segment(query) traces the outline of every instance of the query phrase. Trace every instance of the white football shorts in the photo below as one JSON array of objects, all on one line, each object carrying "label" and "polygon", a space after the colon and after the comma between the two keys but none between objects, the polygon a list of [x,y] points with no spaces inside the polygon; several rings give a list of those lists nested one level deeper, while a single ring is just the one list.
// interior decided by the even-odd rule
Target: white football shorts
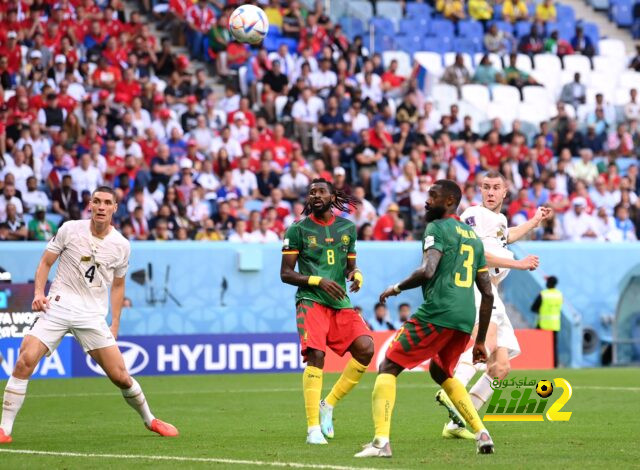
[{"label": "white football shorts", "polygon": [[81,345],[86,352],[117,344],[103,315],[89,316],[83,315],[56,305],[51,300],[49,308],[38,317],[26,334],[36,337],[49,349],[47,356],[51,355],[66,334],[71,333]]},{"label": "white football shorts", "polygon": [[[503,347],[508,350],[509,358],[512,359],[520,354],[521,350],[513,328],[506,311],[505,306],[498,293],[497,287],[492,283],[492,289],[494,297],[494,301],[492,313],[490,322],[497,324],[497,339],[496,343],[497,347]],[[476,307],[476,324],[478,323],[479,315],[479,310],[481,299],[481,295],[476,285],[474,286]]]}]

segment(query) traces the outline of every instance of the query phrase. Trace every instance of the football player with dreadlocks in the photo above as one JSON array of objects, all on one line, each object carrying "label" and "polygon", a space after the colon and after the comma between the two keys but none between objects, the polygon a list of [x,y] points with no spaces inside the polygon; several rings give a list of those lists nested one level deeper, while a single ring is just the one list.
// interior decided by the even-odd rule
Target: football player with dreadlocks
[{"label": "football player with dreadlocks", "polygon": [[[309,217],[291,225],[285,235],[282,253],[281,280],[285,283],[297,286],[296,303],[296,321],[301,343],[301,351],[307,365],[303,374],[303,390],[307,421],[307,444],[327,444],[326,437],[331,439],[334,435],[332,415],[334,406],[359,382],[374,354],[374,345],[371,333],[361,316],[353,309],[346,291],[345,279],[351,282],[349,292],[358,292],[363,285],[363,277],[356,265],[356,227],[351,221],[334,215],[333,210],[348,211],[357,204],[357,200],[335,189],[330,182],[321,177],[311,181],[303,213]],[[327,346],[341,357],[347,352],[352,355],[342,374],[325,399],[321,401],[324,359]],[[297,262],[299,271],[294,271]]]}]

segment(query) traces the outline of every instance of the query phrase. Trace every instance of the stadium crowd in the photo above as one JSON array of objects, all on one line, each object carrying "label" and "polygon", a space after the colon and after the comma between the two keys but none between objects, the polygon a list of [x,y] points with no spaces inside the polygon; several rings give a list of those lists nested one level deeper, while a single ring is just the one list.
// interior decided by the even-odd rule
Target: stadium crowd
[{"label": "stadium crowd", "polygon": [[[287,226],[300,219],[308,181],[319,176],[363,202],[349,216],[357,225],[360,240],[411,240],[421,232],[428,188],[436,179],[448,177],[460,183],[464,194],[461,210],[481,202],[478,185],[484,170],[499,169],[508,180],[508,197],[504,209],[512,225],[531,217],[538,205],[550,205],[557,214],[534,234],[540,240],[635,240],[640,233],[640,180],[637,160],[640,155],[640,103],[635,89],[620,114],[602,95],[581,121],[567,109],[585,102],[579,75],[563,88],[556,117],[540,123],[536,135],[525,135],[518,120],[511,123],[494,119],[488,132],[479,133],[471,117],[461,115],[457,104],[440,111],[418,85],[416,68],[408,78],[399,75],[396,61],[384,68],[380,54],[370,54],[360,38],[351,42],[322,9],[322,1],[310,12],[296,1],[261,2],[272,24],[281,28],[283,36],[297,39],[297,50],[289,50],[286,42],[274,53],[233,42],[225,25],[235,3],[173,0],[151,17],[152,3],[143,3],[149,14],[134,12],[127,18],[121,1],[63,0],[9,0],[0,4],[0,240],[49,240],[63,221],[87,217],[91,191],[103,184],[115,187],[119,205],[114,221],[125,236],[133,240],[191,240],[265,243],[279,240]],[[487,62],[472,73],[460,59],[444,71],[443,82],[453,83],[531,80],[514,65],[501,76]],[[214,93],[206,67],[190,74],[189,59],[172,53],[172,40],[184,33],[192,51],[205,44],[224,94]],[[239,92],[237,70],[246,63],[254,80],[244,95]],[[172,36],[161,40],[150,32],[147,21],[154,21]],[[541,48],[560,52],[562,45],[546,41]],[[459,1],[443,1],[443,14]],[[526,44],[540,46],[538,38],[532,37]],[[635,161],[621,169],[620,159]],[[640,68],[640,56],[629,65]]]}]

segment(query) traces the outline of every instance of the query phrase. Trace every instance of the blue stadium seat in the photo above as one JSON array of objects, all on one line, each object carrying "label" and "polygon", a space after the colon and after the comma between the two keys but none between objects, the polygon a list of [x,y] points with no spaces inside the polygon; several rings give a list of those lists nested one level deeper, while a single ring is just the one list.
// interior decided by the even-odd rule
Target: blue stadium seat
[{"label": "blue stadium seat", "polygon": [[613,17],[613,21],[620,27],[626,28],[631,27],[633,21],[632,14],[633,4],[632,0],[616,0],[617,4],[614,5],[612,9]]},{"label": "blue stadium seat", "polygon": [[358,35],[363,36],[367,32],[363,23],[359,18],[353,17],[349,17],[345,16],[340,18],[339,23],[345,33],[351,40]]},{"label": "blue stadium seat", "polygon": [[525,21],[520,21],[515,24],[514,33],[514,35],[518,38],[520,38],[526,35],[530,34],[531,29],[532,27],[532,23]]},{"label": "blue stadium seat", "polygon": [[424,36],[425,29],[422,27],[428,24],[427,22],[421,23],[417,18],[407,17],[400,20],[398,24],[398,34],[414,34],[416,33],[422,36]]},{"label": "blue stadium seat", "polygon": [[479,21],[469,20],[471,21],[462,21],[458,22],[458,36],[468,38],[478,38],[482,39],[484,33],[482,25]]},{"label": "blue stadium seat", "polygon": [[382,17],[388,18],[396,22],[402,18],[403,14],[402,10],[402,6],[399,2],[395,1],[383,1],[376,2],[376,15]]},{"label": "blue stadium seat", "polygon": [[513,35],[514,31],[513,26],[512,24],[506,21],[493,21],[489,24],[495,24],[499,30],[509,34]]},{"label": "blue stadium seat", "polygon": [[286,37],[281,37],[279,40],[279,45],[286,44],[290,53],[292,53],[292,54],[297,52],[299,43],[297,39]]},{"label": "blue stadium seat", "polygon": [[609,0],[589,0],[589,5],[596,10],[603,11],[607,11],[610,5],[610,4]]},{"label": "blue stadium seat", "polygon": [[600,38],[599,33],[599,29],[597,24],[592,22],[583,22],[582,25],[585,36],[589,37],[597,48]]},{"label": "blue stadium seat", "polygon": [[374,36],[374,44],[375,52],[383,52],[389,50],[393,50],[395,47],[395,42],[393,32],[383,32]]},{"label": "blue stadium seat", "polygon": [[545,35],[548,36],[554,31],[558,31],[559,33],[559,24],[560,23],[556,22],[549,21],[545,23]]},{"label": "blue stadium seat", "polygon": [[503,20],[503,15],[502,13],[503,9],[503,5],[501,4],[495,4],[494,7],[493,19],[498,21]]},{"label": "blue stadium seat", "polygon": [[394,39],[396,48],[407,53],[412,56],[416,52],[422,50],[423,42],[423,37],[418,34],[407,34],[397,33]]},{"label": "blue stadium seat", "polygon": [[418,18],[423,17],[427,18],[432,16],[433,12],[433,8],[429,5],[425,3],[409,2],[406,5],[406,12],[407,16],[412,17],[416,17]]},{"label": "blue stadium seat", "polygon": [[425,51],[439,52],[437,53],[443,54],[449,50],[448,47],[451,42],[449,38],[439,37],[427,37],[423,39],[422,45],[422,49]]},{"label": "blue stadium seat", "polygon": [[383,31],[387,33],[391,34],[395,33],[395,26],[393,22],[389,18],[381,17],[374,17],[369,20],[369,25],[374,27],[374,32],[376,35],[379,31]]},{"label": "blue stadium seat", "polygon": [[431,22],[429,34],[432,36],[444,37],[453,38],[455,35],[454,26],[452,22],[448,20],[436,19]]},{"label": "blue stadium seat", "polygon": [[576,18],[574,8],[568,5],[557,3],[556,5],[557,19],[560,21],[571,21],[575,22]]},{"label": "blue stadium seat", "polygon": [[454,52],[460,53],[464,53],[468,54],[472,57],[477,52],[482,52],[482,42],[471,38],[456,38],[452,44],[452,48]]}]

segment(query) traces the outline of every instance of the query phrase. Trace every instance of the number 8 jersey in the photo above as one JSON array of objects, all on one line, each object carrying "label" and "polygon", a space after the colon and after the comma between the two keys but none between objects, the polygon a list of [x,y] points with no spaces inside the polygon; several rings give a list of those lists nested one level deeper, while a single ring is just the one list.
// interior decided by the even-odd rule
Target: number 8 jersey
[{"label": "number 8 jersey", "polygon": [[483,246],[471,227],[452,217],[430,222],[427,226],[423,240],[423,251],[434,248],[443,254],[433,277],[422,286],[424,301],[414,315],[418,320],[439,326],[462,331],[471,334],[475,322],[476,312],[474,287],[477,271],[487,270]]},{"label": "number 8 jersey", "polygon": [[109,306],[109,289],[115,277],[121,278],[126,275],[130,252],[130,242],[113,227],[103,240],[91,234],[90,220],[67,221],[62,225],[54,238],[49,241],[45,249],[59,255],[55,278],[47,296],[60,306],[82,315],[107,315]]}]

